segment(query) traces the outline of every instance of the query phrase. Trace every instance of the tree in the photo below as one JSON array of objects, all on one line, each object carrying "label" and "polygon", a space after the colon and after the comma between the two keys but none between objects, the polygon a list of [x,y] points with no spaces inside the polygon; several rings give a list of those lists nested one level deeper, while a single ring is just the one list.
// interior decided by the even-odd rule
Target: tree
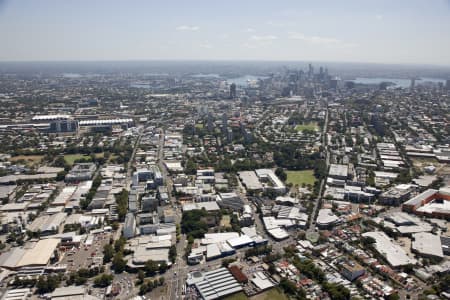
[{"label": "tree", "polygon": [[126,266],[126,262],[123,258],[123,254],[121,252],[117,252],[112,261],[112,267],[116,273],[121,273],[125,270]]},{"label": "tree", "polygon": [[145,270],[147,275],[150,276],[154,276],[159,269],[159,268],[158,264],[154,261],[152,260],[148,260],[145,264]]},{"label": "tree", "polygon": [[113,279],[114,278],[112,274],[106,274],[102,273],[104,274],[98,275],[98,276],[94,278],[94,285],[98,287],[106,287],[110,285]]},{"label": "tree", "polygon": [[48,293],[54,291],[58,286],[60,282],[60,280],[58,276],[40,276],[38,279],[36,286],[37,288],[37,292],[40,294]]},{"label": "tree", "polygon": [[59,155],[55,160],[53,164],[56,167],[66,168],[68,165],[68,164],[64,158],[64,156],[63,155]]},{"label": "tree", "polygon": [[278,167],[277,169],[276,167],[275,174],[280,180],[285,181],[286,181],[287,177],[287,175],[284,170],[283,168]]},{"label": "tree", "polygon": [[177,256],[177,250],[175,245],[172,245],[169,250],[169,258],[173,264],[176,260]]},{"label": "tree", "polygon": [[237,260],[233,258],[229,258],[227,259],[223,259],[221,264],[222,266],[223,267],[228,268],[229,264],[230,264],[236,261]]},{"label": "tree", "polygon": [[204,234],[207,233],[209,228],[206,222],[201,219],[207,216],[207,212],[204,210],[193,210],[189,211],[183,213],[182,220],[181,224],[182,232],[188,235],[188,239],[191,235],[194,238],[198,238],[203,237]]},{"label": "tree", "polygon": [[342,285],[338,284],[325,282],[322,286],[323,286],[324,290],[328,293],[331,299],[342,300],[349,300],[350,298],[350,291]]},{"label": "tree", "polygon": [[119,220],[124,221],[128,208],[128,202],[129,192],[125,189],[123,189],[117,196],[116,194],[116,199],[118,214]]},{"label": "tree", "polygon": [[139,294],[142,295],[146,294],[148,290],[148,288],[147,283],[143,283],[143,285],[142,283],[139,290]]},{"label": "tree", "polygon": [[197,165],[196,164],[192,159],[188,159],[186,163],[185,169],[185,173],[188,175],[192,175],[196,174],[197,169]]},{"label": "tree", "polygon": [[38,279],[36,286],[37,290],[38,293],[40,294],[47,293],[48,291],[48,286],[47,282],[43,276],[40,276]]},{"label": "tree", "polygon": [[115,241],[114,245],[114,249],[116,252],[120,252],[124,250],[123,249],[125,245],[126,241],[124,237],[123,237],[119,238],[119,239]]},{"label": "tree", "polygon": [[138,279],[140,284],[142,284],[145,278],[145,272],[143,270],[139,270],[138,273]]},{"label": "tree", "polygon": [[165,279],[165,278],[161,276],[160,278],[159,276],[159,284],[160,286],[164,285]]},{"label": "tree", "polygon": [[396,293],[392,293],[394,294],[390,294],[387,298],[387,300],[400,300],[400,296]]},{"label": "tree", "polygon": [[296,284],[292,281],[284,278],[280,281],[280,287],[286,294],[294,296],[296,300],[297,299],[306,300],[306,295],[305,291],[301,288],[297,288]]},{"label": "tree", "polygon": [[57,173],[56,181],[62,181],[64,180],[66,175],[67,175],[67,173],[65,170]]},{"label": "tree", "polygon": [[167,263],[164,261],[163,261],[159,264],[159,268],[158,269],[160,274],[165,273],[168,267]]},{"label": "tree", "polygon": [[114,249],[112,245],[110,244],[106,244],[104,247],[103,252],[104,256],[103,259],[103,263],[105,264],[111,261],[111,260],[114,256]]}]

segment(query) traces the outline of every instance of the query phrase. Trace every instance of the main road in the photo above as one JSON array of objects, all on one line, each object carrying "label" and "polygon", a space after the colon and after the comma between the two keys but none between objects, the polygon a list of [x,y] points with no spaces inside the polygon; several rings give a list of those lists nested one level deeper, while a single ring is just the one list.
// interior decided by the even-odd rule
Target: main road
[{"label": "main road", "polygon": [[138,136],[134,145],[133,151],[131,156],[128,162],[127,167],[126,183],[126,187],[125,188],[129,191],[131,187],[132,169],[132,165],[133,165],[136,152],[139,146],[140,141],[142,136],[142,133],[140,129],[138,135]]},{"label": "main road", "polygon": [[[314,207],[311,215],[309,219],[309,227],[308,231],[314,231],[315,227],[317,211],[321,202],[323,193],[323,188],[325,184],[325,177],[321,180],[318,197],[315,200]],[[328,146],[326,137],[328,124],[329,112],[327,106],[324,125],[322,131],[322,146],[324,147],[325,157],[326,167],[328,171],[329,163],[329,159]]]},{"label": "main road", "polygon": [[[187,276],[188,268],[185,259],[183,258],[184,250],[186,243],[186,237],[184,234],[180,236],[180,240],[176,243],[177,257],[174,264],[167,271],[164,275],[166,279],[167,287],[167,296],[160,297],[165,300],[175,300],[181,298],[183,286]],[[164,153],[165,133],[163,128],[159,129],[160,138],[158,148],[158,165],[161,171],[168,192],[170,204],[175,209],[175,223],[180,225],[182,214],[181,207],[176,203],[177,199],[172,196],[173,184],[170,174],[164,163]]]}]

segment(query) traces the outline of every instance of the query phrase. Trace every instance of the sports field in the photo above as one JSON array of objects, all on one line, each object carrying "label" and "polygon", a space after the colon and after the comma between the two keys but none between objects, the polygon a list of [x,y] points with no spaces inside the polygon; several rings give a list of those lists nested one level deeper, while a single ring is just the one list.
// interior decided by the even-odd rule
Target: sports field
[{"label": "sports field", "polygon": [[316,122],[311,122],[309,123],[296,125],[295,128],[296,131],[302,131],[307,130],[314,131],[318,130],[318,126]]},{"label": "sports field", "polygon": [[309,184],[313,186],[316,180],[314,176],[314,170],[302,170],[300,171],[286,171],[287,177],[287,178],[286,182],[295,185],[301,186],[303,183],[307,185]]}]

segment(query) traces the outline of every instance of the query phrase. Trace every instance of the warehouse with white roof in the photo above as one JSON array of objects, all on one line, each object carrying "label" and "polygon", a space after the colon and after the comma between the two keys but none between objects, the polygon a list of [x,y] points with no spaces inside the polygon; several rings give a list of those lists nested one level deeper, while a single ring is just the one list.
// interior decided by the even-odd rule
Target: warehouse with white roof
[{"label": "warehouse with white roof", "polygon": [[372,237],[375,241],[375,248],[379,254],[383,256],[392,267],[398,267],[411,264],[416,264],[417,261],[414,259],[409,257],[403,249],[398,245],[391,241],[391,240],[384,232],[376,231],[374,232],[367,232],[361,235],[367,237]]},{"label": "warehouse with white roof", "polygon": [[421,232],[413,234],[413,241],[411,247],[413,251],[423,256],[437,258],[441,260],[444,256],[440,237],[431,233],[425,232]]},{"label": "warehouse with white roof", "polygon": [[232,294],[242,291],[242,287],[233,276],[226,268],[219,268],[219,269],[202,273],[203,272],[194,272],[189,274],[188,278],[186,282],[188,286],[194,285],[199,294],[202,299],[206,300],[210,300],[219,299]]}]

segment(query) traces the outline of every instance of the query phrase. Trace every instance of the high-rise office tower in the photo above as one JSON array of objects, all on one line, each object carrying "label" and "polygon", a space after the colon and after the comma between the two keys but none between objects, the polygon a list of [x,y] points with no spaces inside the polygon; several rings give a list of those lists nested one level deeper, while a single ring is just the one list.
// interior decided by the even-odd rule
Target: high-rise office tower
[{"label": "high-rise office tower", "polygon": [[415,78],[412,78],[411,81],[410,85],[410,89],[411,91],[414,90],[415,86]]},{"label": "high-rise office tower", "polygon": [[232,99],[236,98],[236,84],[234,83],[233,82],[230,86],[230,98]]}]

